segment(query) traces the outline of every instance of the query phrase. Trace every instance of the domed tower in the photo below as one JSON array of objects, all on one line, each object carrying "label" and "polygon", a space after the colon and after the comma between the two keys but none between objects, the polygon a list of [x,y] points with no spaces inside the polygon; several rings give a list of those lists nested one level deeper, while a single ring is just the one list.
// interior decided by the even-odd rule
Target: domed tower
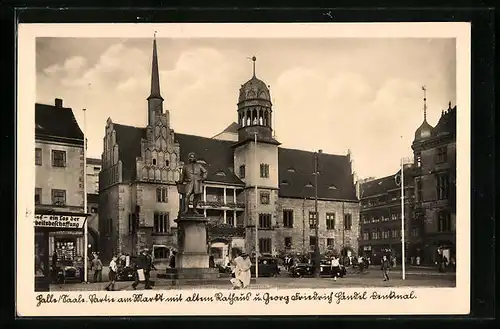
[{"label": "domed tower", "polygon": [[253,57],[253,77],[241,86],[237,105],[238,119],[238,142],[233,145],[234,151],[234,171],[241,180],[245,182],[246,188],[244,192],[246,225],[245,242],[245,250],[250,253],[255,252],[256,231],[255,225],[264,230],[258,235],[259,253],[276,253],[277,237],[274,228],[277,222],[277,208],[276,203],[278,199],[278,147],[280,143],[273,138],[272,127],[272,107],[269,89],[265,83],[256,77],[255,70],[256,57]]},{"label": "domed tower", "polygon": [[421,164],[421,153],[419,148],[419,144],[423,142],[432,137],[432,133],[434,128],[427,122],[426,117],[426,112],[427,108],[426,101],[426,87],[423,85],[422,89],[424,93],[424,99],[423,97],[424,104],[423,108],[424,114],[424,118],[422,123],[419,128],[415,131],[414,142],[413,140],[412,148],[414,152],[414,158],[415,162],[420,168]]},{"label": "domed tower", "polygon": [[238,122],[240,126],[238,133],[240,142],[250,139],[253,139],[256,132],[259,140],[266,141],[273,141],[272,126],[272,105],[270,93],[268,86],[261,80],[256,77],[255,68],[256,56],[252,57],[253,65],[253,74],[252,78],[242,85],[239,92],[238,105]]}]

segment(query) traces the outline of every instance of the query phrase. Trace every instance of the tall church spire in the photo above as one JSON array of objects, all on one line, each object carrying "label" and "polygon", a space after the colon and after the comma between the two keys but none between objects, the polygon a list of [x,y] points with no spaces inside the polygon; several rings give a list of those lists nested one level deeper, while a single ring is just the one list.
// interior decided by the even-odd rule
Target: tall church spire
[{"label": "tall church spire", "polygon": [[164,99],[161,97],[160,90],[159,72],[158,63],[157,49],[156,36],[156,31],[155,33],[153,43],[152,69],[151,76],[151,92],[149,97],[147,98],[153,98]]},{"label": "tall church spire", "polygon": [[148,102],[148,124],[153,127],[156,114],[163,112],[163,99],[160,93],[160,83],[159,74],[158,59],[157,50],[156,35],[156,31],[155,31],[153,43],[152,67],[151,78],[151,89],[150,96],[147,98]]}]

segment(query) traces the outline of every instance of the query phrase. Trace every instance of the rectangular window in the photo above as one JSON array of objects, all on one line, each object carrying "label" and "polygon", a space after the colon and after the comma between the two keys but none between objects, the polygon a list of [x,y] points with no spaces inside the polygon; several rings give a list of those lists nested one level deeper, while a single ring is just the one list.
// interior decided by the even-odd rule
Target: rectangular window
[{"label": "rectangular window", "polygon": [[42,149],[40,148],[35,148],[35,165],[41,166],[42,164]]},{"label": "rectangular window", "polygon": [[399,216],[398,213],[392,213],[391,216],[392,221],[393,220],[397,220]]},{"label": "rectangular window", "polygon": [[418,237],[419,236],[419,232],[418,228],[413,228],[411,231],[411,235],[414,237]]},{"label": "rectangular window", "polygon": [[263,178],[268,178],[269,176],[269,164],[260,164],[260,177]]},{"label": "rectangular window", "polygon": [[333,230],[335,227],[335,213],[326,213],[326,225],[328,230]]},{"label": "rectangular window", "polygon": [[364,232],[363,235],[363,240],[369,240],[369,233],[368,232]]},{"label": "rectangular window", "polygon": [[66,204],[66,190],[52,189],[52,204],[58,206],[65,206]]},{"label": "rectangular window", "polygon": [[283,226],[286,228],[293,228],[293,210],[283,210]]},{"label": "rectangular window", "polygon": [[444,147],[440,147],[436,149],[436,163],[443,163],[447,161],[447,148],[445,145]]},{"label": "rectangular window", "polygon": [[292,238],[290,237],[285,237],[284,241],[285,247],[285,249],[291,249],[292,247]]},{"label": "rectangular window", "polygon": [[261,254],[268,254],[272,252],[272,247],[271,238],[260,238],[259,241],[259,250]]},{"label": "rectangular window", "polygon": [[129,214],[128,220],[128,224],[129,234],[135,233],[134,232],[134,218],[133,214]]},{"label": "rectangular window", "polygon": [[419,178],[417,178],[415,184],[415,198],[416,202],[421,202],[423,201],[422,196],[422,191],[423,189],[422,184],[422,180]]},{"label": "rectangular window", "polygon": [[392,232],[392,238],[397,238],[399,235],[399,230],[397,229],[393,229]]},{"label": "rectangular window", "polygon": [[168,188],[157,188],[156,193],[157,198],[157,202],[162,203],[167,203],[168,201]]},{"label": "rectangular window", "polygon": [[110,236],[113,232],[113,222],[112,218],[109,218],[108,222],[108,226],[107,231]]},{"label": "rectangular window", "polygon": [[448,199],[449,193],[449,183],[448,176],[447,174],[443,174],[441,175],[437,175],[437,199],[440,200],[444,200]]},{"label": "rectangular window", "polygon": [[334,247],[334,239],[332,238],[327,238],[327,247]]},{"label": "rectangular window", "polygon": [[379,239],[379,232],[377,231],[373,231],[372,234],[372,239],[376,240]]},{"label": "rectangular window", "polygon": [[390,232],[388,231],[383,231],[382,234],[382,239],[388,239],[390,235]]},{"label": "rectangular window", "polygon": [[245,178],[245,165],[241,165],[239,168],[239,172],[240,178]]},{"label": "rectangular window", "polygon": [[271,220],[271,215],[269,214],[259,214],[259,227],[262,228],[271,228],[272,225]]},{"label": "rectangular window", "polygon": [[57,150],[52,150],[52,166],[55,167],[65,167],[66,165],[66,153],[65,151]]},{"label": "rectangular window", "polygon": [[442,211],[438,213],[438,231],[441,232],[447,232],[451,231],[451,220],[450,215],[448,212]]},{"label": "rectangular window", "polygon": [[41,204],[41,200],[42,190],[41,188],[35,188],[35,205],[37,205]]},{"label": "rectangular window", "polygon": [[270,194],[267,192],[260,192],[260,203],[263,204],[269,204],[270,202]]},{"label": "rectangular window", "polygon": [[352,215],[348,213],[344,215],[344,229],[347,230],[351,230],[352,226]]},{"label": "rectangular window", "polygon": [[229,214],[226,218],[227,224],[231,226],[235,226],[235,224],[234,217],[230,215]]},{"label": "rectangular window", "polygon": [[311,229],[315,229],[317,224],[317,214],[314,212],[309,212],[309,228]]},{"label": "rectangular window", "polygon": [[167,213],[155,213],[154,216],[154,233],[159,234],[165,234],[169,232],[169,214]]},{"label": "rectangular window", "polygon": [[310,247],[314,247],[316,244],[316,237],[314,236],[310,236],[309,239],[309,243]]}]

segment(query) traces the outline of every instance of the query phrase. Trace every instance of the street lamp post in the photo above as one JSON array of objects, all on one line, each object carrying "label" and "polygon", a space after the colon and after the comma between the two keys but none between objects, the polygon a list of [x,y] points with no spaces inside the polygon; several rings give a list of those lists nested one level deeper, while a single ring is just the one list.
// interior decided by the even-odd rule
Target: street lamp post
[{"label": "street lamp post", "polygon": [[322,153],[322,149],[317,152],[314,152],[314,175],[315,181],[314,185],[315,189],[315,216],[314,214],[315,222],[314,220],[315,226],[315,248],[314,252],[315,266],[315,271],[316,277],[320,277],[320,263],[319,240],[319,226],[318,203],[318,173],[319,175],[318,166],[318,154]]}]

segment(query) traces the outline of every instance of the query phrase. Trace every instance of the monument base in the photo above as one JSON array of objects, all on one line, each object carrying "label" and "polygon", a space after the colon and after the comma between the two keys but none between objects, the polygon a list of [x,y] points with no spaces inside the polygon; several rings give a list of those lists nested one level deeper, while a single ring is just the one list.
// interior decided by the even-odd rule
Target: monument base
[{"label": "monument base", "polygon": [[219,278],[219,272],[217,268],[166,268],[166,274],[165,278],[172,280],[179,280],[178,284],[182,284],[182,280],[197,280],[204,281],[215,280]]}]

